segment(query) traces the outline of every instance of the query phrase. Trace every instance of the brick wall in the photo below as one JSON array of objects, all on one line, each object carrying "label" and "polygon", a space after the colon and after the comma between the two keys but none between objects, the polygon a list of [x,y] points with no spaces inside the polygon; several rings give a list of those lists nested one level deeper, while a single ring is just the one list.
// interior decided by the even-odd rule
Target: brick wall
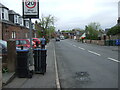
[{"label": "brick wall", "polygon": [[101,45],[101,46],[105,45],[104,41],[105,42],[104,40],[85,40],[85,43],[89,43],[94,44]]},{"label": "brick wall", "polygon": [[[3,35],[2,38],[3,40],[16,39],[18,38],[21,39],[29,38],[29,29],[27,28],[16,25],[12,24],[3,23],[2,25],[2,29],[3,33],[2,31]],[[13,39],[12,34],[14,32],[15,32],[15,36]],[[34,38],[34,33],[36,32],[33,32],[33,36]]]}]

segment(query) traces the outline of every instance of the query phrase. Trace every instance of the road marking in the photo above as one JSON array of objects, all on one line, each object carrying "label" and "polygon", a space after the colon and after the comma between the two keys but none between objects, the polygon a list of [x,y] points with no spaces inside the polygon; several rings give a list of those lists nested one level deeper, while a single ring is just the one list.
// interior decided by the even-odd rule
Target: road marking
[{"label": "road marking", "polygon": [[55,46],[54,47],[54,55],[55,65],[55,69],[56,77],[56,81],[57,89],[60,90],[61,89],[60,84],[58,73],[57,60],[56,59]]},{"label": "road marking", "polygon": [[1,60],[3,58],[1,57],[0,57]]},{"label": "road marking", "polygon": [[101,56],[101,55],[95,52],[88,50],[88,52],[89,52],[96,55]]},{"label": "road marking", "polygon": [[119,63],[120,61],[117,60],[112,58],[108,57],[108,59]]},{"label": "road marking", "polygon": [[76,47],[78,46],[74,45],[72,46]]},{"label": "road marking", "polygon": [[86,50],[84,48],[78,47],[79,48],[83,50]]}]

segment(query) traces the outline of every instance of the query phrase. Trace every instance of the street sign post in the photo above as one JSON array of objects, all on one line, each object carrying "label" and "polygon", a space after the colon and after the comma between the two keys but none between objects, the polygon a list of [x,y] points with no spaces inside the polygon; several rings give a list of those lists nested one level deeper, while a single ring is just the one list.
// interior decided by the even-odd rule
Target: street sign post
[{"label": "street sign post", "polygon": [[22,4],[23,6],[23,18],[29,18],[30,22],[29,21],[30,25],[30,30],[29,34],[30,38],[30,64],[32,67],[33,63],[33,57],[32,44],[32,26],[31,19],[34,18],[39,18],[39,0],[23,0]]},{"label": "street sign post", "polygon": [[39,18],[39,0],[23,0],[23,17],[26,18]]}]

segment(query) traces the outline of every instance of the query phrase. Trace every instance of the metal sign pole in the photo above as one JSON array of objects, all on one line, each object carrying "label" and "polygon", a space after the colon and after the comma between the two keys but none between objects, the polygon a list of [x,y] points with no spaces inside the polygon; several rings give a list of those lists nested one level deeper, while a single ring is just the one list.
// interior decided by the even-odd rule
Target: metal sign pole
[{"label": "metal sign pole", "polygon": [[30,22],[30,33],[29,31],[30,35],[30,64],[32,67],[33,63],[33,56],[32,43],[32,27],[31,18],[29,18]]},{"label": "metal sign pole", "polygon": [[30,44],[30,54],[29,52],[30,57],[29,62],[32,67],[34,65],[33,54],[32,41],[32,25],[31,18],[39,18],[39,0],[23,0],[22,5],[23,3],[23,18],[29,18],[29,23],[30,27],[29,30],[30,28],[29,32]]}]

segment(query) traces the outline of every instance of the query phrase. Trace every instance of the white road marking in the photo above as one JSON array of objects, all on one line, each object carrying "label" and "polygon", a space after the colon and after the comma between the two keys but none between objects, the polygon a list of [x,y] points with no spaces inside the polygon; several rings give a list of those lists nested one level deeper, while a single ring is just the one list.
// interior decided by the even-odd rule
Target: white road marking
[{"label": "white road marking", "polygon": [[72,46],[76,47],[78,46],[74,45]]},{"label": "white road marking", "polygon": [[101,56],[101,55],[95,52],[88,50],[88,52],[89,52],[96,55]]},{"label": "white road marking", "polygon": [[62,88],[60,87],[60,83],[58,74],[58,70],[57,63],[55,50],[55,45],[54,47],[54,53],[55,65],[55,69],[56,77],[56,81],[57,89],[58,89]]},{"label": "white road marking", "polygon": [[108,57],[108,59],[119,63],[120,61],[117,60],[112,58]]},{"label": "white road marking", "polygon": [[1,60],[3,58],[1,57],[0,57]]},{"label": "white road marking", "polygon": [[78,47],[79,48],[83,50],[86,50],[84,48]]}]

